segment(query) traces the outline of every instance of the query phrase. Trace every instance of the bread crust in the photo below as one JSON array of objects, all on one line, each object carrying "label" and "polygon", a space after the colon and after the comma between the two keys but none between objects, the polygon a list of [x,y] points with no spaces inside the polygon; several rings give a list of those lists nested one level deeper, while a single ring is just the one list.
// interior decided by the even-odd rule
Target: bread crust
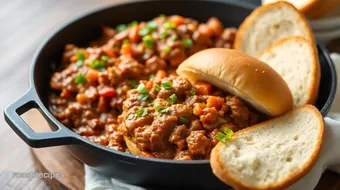
[{"label": "bread crust", "polygon": [[268,65],[256,59],[238,51],[224,48],[213,48],[201,51],[193,55],[186,60],[178,67],[177,72],[181,76],[187,78],[191,81],[200,80],[205,81],[242,98],[260,111],[269,115],[274,116],[280,115],[292,109],[293,109],[293,98],[288,86],[281,76]]},{"label": "bread crust", "polygon": [[276,7],[287,6],[289,6],[292,10],[296,11],[299,18],[302,22],[304,26],[304,27],[308,34],[308,35],[304,37],[309,40],[314,44],[315,44],[315,39],[310,26],[308,23],[307,19],[305,17],[296,7],[289,3],[284,1],[280,1],[276,2],[263,5],[257,8],[243,21],[238,30],[235,37],[234,45],[234,49],[241,51],[243,50],[242,44],[244,31],[248,29],[248,27],[250,27],[253,22],[256,22],[257,18],[258,17],[265,13],[266,11]]},{"label": "bread crust", "polygon": [[329,11],[330,11],[335,8],[339,3],[340,5],[340,0],[326,0],[328,1],[315,0],[308,5],[310,6],[307,6],[300,10],[307,16],[307,17],[315,19],[321,17]]},{"label": "bread crust", "polygon": [[304,110],[312,112],[318,119],[320,127],[320,131],[319,135],[317,139],[317,145],[314,150],[313,156],[309,158],[303,166],[298,170],[288,176],[282,181],[266,186],[259,186],[255,187],[244,183],[235,176],[232,175],[228,170],[228,168],[225,168],[222,161],[220,157],[220,153],[225,143],[219,142],[212,151],[210,161],[211,167],[213,172],[220,180],[236,189],[241,190],[279,190],[284,189],[296,182],[309,172],[313,166],[316,162],[320,153],[322,144],[324,137],[324,121],[322,116],[318,109],[312,105],[304,105],[282,116],[266,121],[244,129],[234,134],[233,138],[234,138],[244,133],[250,132],[255,129],[259,127],[264,127],[268,124],[288,115],[293,115],[295,111]]},{"label": "bread crust", "polygon": [[315,103],[317,99],[319,88],[321,74],[319,61],[317,48],[316,48],[314,44],[308,40],[302,37],[298,36],[294,36],[290,37],[284,38],[280,40],[266,48],[259,54],[258,58],[259,58],[264,54],[268,52],[270,52],[275,48],[281,45],[281,44],[286,43],[290,41],[297,41],[308,44],[308,46],[313,53],[313,67],[311,68],[312,76],[313,76],[312,80],[312,84],[308,90],[308,98],[305,104],[315,104]]}]

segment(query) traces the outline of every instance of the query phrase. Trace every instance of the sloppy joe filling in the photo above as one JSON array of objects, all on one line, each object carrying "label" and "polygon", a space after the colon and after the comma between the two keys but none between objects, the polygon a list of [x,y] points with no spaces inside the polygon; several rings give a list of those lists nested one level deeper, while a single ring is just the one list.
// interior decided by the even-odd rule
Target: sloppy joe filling
[{"label": "sloppy joe filling", "polygon": [[161,15],[148,22],[139,22],[134,21],[126,25],[119,25],[115,28],[103,27],[103,36],[88,47],[84,48],[71,44],[66,45],[61,65],[51,78],[50,83],[49,109],[58,120],[78,134],[94,142],[116,150],[129,152],[124,141],[124,135],[130,137],[139,149],[148,153],[153,157],[175,159],[203,159],[208,158],[210,149],[216,144],[216,132],[225,126],[235,131],[258,122],[258,114],[250,110],[239,97],[228,95],[208,84],[203,83],[191,84],[185,79],[175,75],[176,68],[188,57],[198,51],[213,47],[232,48],[236,30],[232,28],[225,28],[217,18],[211,18],[205,23],[199,23],[195,20],[177,15],[167,16]]}]

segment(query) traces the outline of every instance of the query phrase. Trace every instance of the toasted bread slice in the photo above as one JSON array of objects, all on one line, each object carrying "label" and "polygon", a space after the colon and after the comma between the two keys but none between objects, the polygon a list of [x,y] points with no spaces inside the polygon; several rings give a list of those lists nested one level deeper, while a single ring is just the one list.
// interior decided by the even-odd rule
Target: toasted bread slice
[{"label": "toasted bread slice", "polygon": [[305,105],[290,112],[284,115],[247,128],[235,133],[231,139],[225,143],[220,142],[212,151],[210,161],[213,172],[220,180],[236,189],[269,190],[280,189],[284,189],[304,176],[312,167],[318,158],[323,140],[324,132],[324,121],[320,112],[313,105]]},{"label": "toasted bread slice", "polygon": [[314,37],[308,23],[304,17],[294,6],[289,3],[282,1],[278,2],[261,6],[253,11],[245,20],[241,25],[236,35],[234,46],[235,49],[246,53],[251,56],[257,56],[261,52],[267,47],[279,40],[291,36],[301,36],[315,43]]},{"label": "toasted bread slice", "polygon": [[[284,0],[292,4],[300,11],[304,13],[307,17],[312,18],[317,18],[321,17],[333,9],[338,5],[340,4],[340,0]],[[281,0],[262,0],[262,4],[266,4],[275,2],[279,1],[283,1]]]},{"label": "toasted bread slice", "polygon": [[280,74],[282,78],[286,81],[293,95],[294,107],[298,107],[305,104],[314,104],[316,100],[318,92],[320,80],[320,68],[317,51],[314,45],[309,41],[302,37],[288,37],[277,42],[265,49],[258,57],[262,61],[266,63],[273,68],[276,72]]}]

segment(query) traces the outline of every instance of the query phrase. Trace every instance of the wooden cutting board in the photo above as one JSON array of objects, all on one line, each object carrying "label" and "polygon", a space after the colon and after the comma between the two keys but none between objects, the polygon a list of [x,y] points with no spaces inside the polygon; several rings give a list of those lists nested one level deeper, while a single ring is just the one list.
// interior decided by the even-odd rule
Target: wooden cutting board
[{"label": "wooden cutting board", "polygon": [[[37,169],[40,172],[56,172],[63,173],[65,177],[57,179],[44,179],[46,183],[54,189],[73,189],[77,190],[84,189],[84,169],[83,164],[70,154],[66,148],[62,146],[57,147],[53,147],[36,149],[31,148],[31,154]],[[330,171],[326,171],[322,176],[321,180],[320,180],[316,190],[340,190],[340,175]],[[25,120],[35,131],[40,132],[46,132],[50,130],[46,122],[42,117],[37,110],[31,110],[24,116]]]}]

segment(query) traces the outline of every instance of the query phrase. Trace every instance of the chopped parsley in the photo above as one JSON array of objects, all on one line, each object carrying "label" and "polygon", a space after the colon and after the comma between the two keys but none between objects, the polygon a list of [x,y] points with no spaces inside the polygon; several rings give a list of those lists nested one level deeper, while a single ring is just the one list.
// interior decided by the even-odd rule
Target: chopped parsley
[{"label": "chopped parsley", "polygon": [[142,40],[145,47],[150,49],[153,48],[154,44],[154,40],[152,36],[151,35],[147,35],[143,37]]},{"label": "chopped parsley", "polygon": [[83,65],[83,63],[86,58],[84,53],[82,52],[76,52],[77,62],[74,64],[78,67],[84,66]]},{"label": "chopped parsley", "polygon": [[230,129],[226,127],[223,130],[224,133],[220,132],[219,131],[216,135],[216,139],[221,142],[226,142],[231,139],[232,135],[233,135],[233,131]]},{"label": "chopped parsley", "polygon": [[153,87],[154,90],[159,91],[161,90],[161,87],[157,84],[156,83]]},{"label": "chopped parsley", "polygon": [[101,57],[101,60],[106,62],[111,58],[109,57],[104,55],[104,56]]},{"label": "chopped parsley", "polygon": [[91,62],[89,66],[91,67],[89,68],[93,68],[96,69],[100,71],[105,71],[105,64],[102,62],[98,60],[95,60]]}]

